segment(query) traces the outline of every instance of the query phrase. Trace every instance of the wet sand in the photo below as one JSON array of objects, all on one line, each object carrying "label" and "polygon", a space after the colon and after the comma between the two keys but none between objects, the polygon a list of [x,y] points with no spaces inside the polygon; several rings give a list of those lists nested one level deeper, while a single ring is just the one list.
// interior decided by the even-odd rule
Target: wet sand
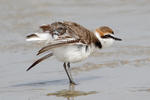
[{"label": "wet sand", "polygon": [[[0,41],[0,57],[1,62],[0,65],[0,100],[92,100],[90,99],[99,100],[149,100],[150,98],[150,59],[150,47],[149,43],[150,37],[150,20],[149,22],[150,14],[150,1],[146,0],[138,1],[140,0],[118,0],[114,1],[110,0],[94,0],[90,1],[86,0],[49,0],[5,0],[1,0],[0,3]],[[64,20],[68,20],[77,22],[92,30],[103,25],[107,25],[113,28],[117,37],[123,38],[123,42],[116,42],[112,47],[100,50],[91,55],[91,57],[82,62],[74,64],[71,64],[73,76],[78,85],[73,86],[69,86],[67,77],[61,63],[53,57],[41,63],[28,72],[24,71],[37,59],[36,52],[44,45],[37,43],[30,43],[25,41],[25,36],[30,33],[39,31],[39,26],[43,24],[48,24],[54,21],[62,21]]]}]

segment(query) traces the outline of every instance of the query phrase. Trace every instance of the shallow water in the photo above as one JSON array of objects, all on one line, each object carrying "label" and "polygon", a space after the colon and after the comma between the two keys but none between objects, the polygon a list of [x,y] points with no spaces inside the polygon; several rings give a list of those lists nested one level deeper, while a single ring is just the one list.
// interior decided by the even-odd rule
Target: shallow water
[{"label": "shallow water", "polygon": [[[90,99],[99,100],[120,100],[149,100],[150,98],[150,59],[150,47],[149,43],[150,39],[150,19],[150,0],[114,0],[116,1],[108,0],[54,0],[1,0],[0,3],[0,41],[0,61],[1,59],[0,68],[0,100],[67,100],[92,100]],[[83,62],[71,65],[73,76],[78,84],[73,91],[69,89],[68,80],[61,63],[59,62],[53,57],[38,65],[29,72],[25,71],[32,62],[39,58],[35,56],[37,51],[41,48],[43,44],[39,44],[29,43],[25,41],[25,37],[28,33],[37,32],[40,25],[43,24],[48,24],[54,21],[62,21],[64,20],[68,20],[77,22],[92,30],[93,30],[97,27],[104,25],[108,25],[114,29],[117,36],[123,39],[123,42],[116,42],[112,47],[97,51],[89,58]],[[71,96],[67,93],[72,93]]]}]

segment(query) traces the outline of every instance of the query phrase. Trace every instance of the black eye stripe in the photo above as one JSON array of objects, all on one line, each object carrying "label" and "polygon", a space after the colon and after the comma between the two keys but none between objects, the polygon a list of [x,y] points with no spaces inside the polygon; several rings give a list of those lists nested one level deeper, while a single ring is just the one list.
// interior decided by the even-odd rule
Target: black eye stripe
[{"label": "black eye stripe", "polygon": [[109,35],[102,36],[103,39],[109,39],[110,38],[118,41],[122,41],[122,39]]},{"label": "black eye stripe", "polygon": [[113,36],[109,35],[106,35],[102,36],[102,38],[113,38]]}]

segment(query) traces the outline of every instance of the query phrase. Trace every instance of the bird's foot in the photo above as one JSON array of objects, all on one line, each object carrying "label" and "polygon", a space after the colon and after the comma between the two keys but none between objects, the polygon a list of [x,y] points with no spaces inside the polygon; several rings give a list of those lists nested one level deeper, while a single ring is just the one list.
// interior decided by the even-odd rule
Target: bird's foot
[{"label": "bird's foot", "polygon": [[70,85],[73,85],[71,84],[76,85],[78,84],[73,81],[70,81]]}]

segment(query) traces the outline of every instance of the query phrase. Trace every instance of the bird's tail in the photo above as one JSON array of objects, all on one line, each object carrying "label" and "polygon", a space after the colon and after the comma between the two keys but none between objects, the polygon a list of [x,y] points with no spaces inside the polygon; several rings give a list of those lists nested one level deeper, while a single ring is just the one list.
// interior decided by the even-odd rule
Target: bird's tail
[{"label": "bird's tail", "polygon": [[52,38],[52,36],[48,33],[44,32],[42,33],[34,33],[26,36],[26,41],[45,41],[53,39]]}]

